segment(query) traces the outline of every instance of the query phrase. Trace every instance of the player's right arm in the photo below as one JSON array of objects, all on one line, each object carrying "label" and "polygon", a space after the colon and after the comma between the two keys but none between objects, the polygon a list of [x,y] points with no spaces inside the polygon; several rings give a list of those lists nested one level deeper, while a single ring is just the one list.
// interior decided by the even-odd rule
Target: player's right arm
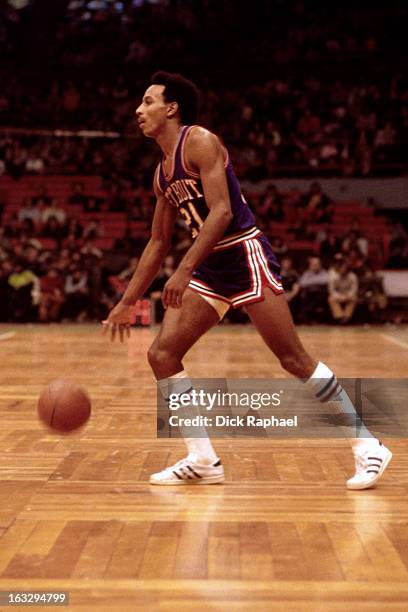
[{"label": "player's right arm", "polygon": [[131,306],[144,294],[156,276],[164,259],[170,248],[174,225],[177,214],[177,209],[168,202],[165,197],[158,189],[155,182],[155,192],[157,200],[151,230],[151,237],[143,252],[137,267],[121,300],[124,305]]},{"label": "player's right arm", "polygon": [[168,203],[164,195],[159,189],[155,176],[154,189],[157,200],[151,230],[151,237],[142,254],[136,269],[122,298],[109,314],[104,324],[106,330],[111,326],[111,334],[113,339],[116,332],[116,326],[126,325],[130,323],[132,307],[137,300],[142,297],[156,276],[165,257],[170,249],[175,220],[177,215],[177,209]]}]

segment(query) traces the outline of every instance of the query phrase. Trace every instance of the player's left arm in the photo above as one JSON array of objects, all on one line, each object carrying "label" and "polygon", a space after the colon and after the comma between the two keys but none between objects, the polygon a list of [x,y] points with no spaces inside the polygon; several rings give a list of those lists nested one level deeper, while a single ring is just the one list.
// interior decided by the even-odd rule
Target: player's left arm
[{"label": "player's left arm", "polygon": [[206,218],[195,241],[181,261],[176,271],[165,285],[162,298],[164,306],[181,307],[182,296],[187,287],[194,269],[209,255],[213,248],[222,237],[232,218],[232,213],[225,170],[225,154],[218,137],[203,128],[196,127],[191,132],[186,143],[186,160],[188,164],[194,171],[199,172],[204,191],[204,196],[209,209],[209,213]]}]

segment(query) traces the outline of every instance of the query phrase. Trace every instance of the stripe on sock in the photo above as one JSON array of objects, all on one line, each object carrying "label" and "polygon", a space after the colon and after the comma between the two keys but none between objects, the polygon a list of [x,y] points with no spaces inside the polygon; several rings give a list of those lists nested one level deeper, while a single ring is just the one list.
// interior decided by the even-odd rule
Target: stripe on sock
[{"label": "stripe on sock", "polygon": [[330,392],[319,400],[323,403],[324,403],[330,400],[334,400],[342,391],[343,390],[341,386],[337,383],[333,390],[329,391]]},{"label": "stripe on sock", "polygon": [[316,394],[316,398],[322,403],[326,402],[338,395],[342,392],[342,387],[338,382],[336,377],[333,373],[333,375],[329,380],[324,386],[323,388],[319,390]]},{"label": "stripe on sock", "polygon": [[333,375],[321,390],[316,393],[316,397],[319,398],[321,397],[332,384],[336,379],[335,375],[333,373]]}]

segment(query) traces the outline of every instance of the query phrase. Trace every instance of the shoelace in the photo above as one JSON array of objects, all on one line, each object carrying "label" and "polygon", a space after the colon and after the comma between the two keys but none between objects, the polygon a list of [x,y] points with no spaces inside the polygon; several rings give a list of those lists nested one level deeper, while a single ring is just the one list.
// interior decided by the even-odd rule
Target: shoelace
[{"label": "shoelace", "polygon": [[187,459],[181,459],[175,464],[164,469],[160,474],[161,474],[160,478],[166,478],[170,472],[171,475],[175,470],[185,466],[188,462],[187,463]]},{"label": "shoelace", "polygon": [[188,460],[186,458],[179,460],[177,463],[171,466],[162,471],[165,472],[173,472],[173,471],[182,467],[184,467],[188,464]]},{"label": "shoelace", "polygon": [[186,458],[178,461],[172,468],[173,469],[180,467],[185,467],[189,463],[187,459]]}]

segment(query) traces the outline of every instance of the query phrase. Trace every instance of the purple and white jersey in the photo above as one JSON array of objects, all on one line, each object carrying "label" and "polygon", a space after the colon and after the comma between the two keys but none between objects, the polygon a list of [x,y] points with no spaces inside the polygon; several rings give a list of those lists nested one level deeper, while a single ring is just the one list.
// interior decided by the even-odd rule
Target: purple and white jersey
[{"label": "purple and white jersey", "polygon": [[[173,158],[173,164],[169,175],[165,173],[163,161],[159,164],[159,170],[156,174],[158,186],[170,204],[176,207],[184,220],[193,238],[196,238],[209,212],[208,206],[205,200],[202,182],[199,174],[186,167],[184,156],[184,149],[187,135],[194,126],[184,126],[181,131],[179,140]],[[246,239],[254,237],[260,233],[255,224],[255,218],[241,192],[240,186],[235,174],[227,151],[226,151],[225,171],[233,217],[222,238],[214,248],[214,250],[222,250],[234,245]]]}]

